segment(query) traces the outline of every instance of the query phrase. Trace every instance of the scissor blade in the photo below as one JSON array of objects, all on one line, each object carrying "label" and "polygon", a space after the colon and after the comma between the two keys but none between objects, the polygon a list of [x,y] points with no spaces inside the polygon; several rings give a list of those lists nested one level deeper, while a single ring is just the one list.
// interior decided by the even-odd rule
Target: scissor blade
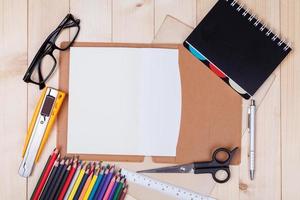
[{"label": "scissor blade", "polygon": [[156,168],[152,169],[137,171],[137,173],[188,173],[193,172],[193,169],[194,165],[192,164],[185,164],[183,165],[179,165],[167,167]]}]

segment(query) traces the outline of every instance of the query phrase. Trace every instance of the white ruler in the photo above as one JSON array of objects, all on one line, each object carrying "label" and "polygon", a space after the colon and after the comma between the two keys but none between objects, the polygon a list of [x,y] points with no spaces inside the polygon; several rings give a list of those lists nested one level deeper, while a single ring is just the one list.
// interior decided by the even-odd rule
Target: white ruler
[{"label": "white ruler", "polygon": [[215,198],[214,198],[197,193],[177,186],[167,183],[156,180],[144,175],[126,170],[127,169],[122,169],[121,174],[126,176],[126,180],[133,183],[161,192],[174,197],[181,200],[215,200]]}]

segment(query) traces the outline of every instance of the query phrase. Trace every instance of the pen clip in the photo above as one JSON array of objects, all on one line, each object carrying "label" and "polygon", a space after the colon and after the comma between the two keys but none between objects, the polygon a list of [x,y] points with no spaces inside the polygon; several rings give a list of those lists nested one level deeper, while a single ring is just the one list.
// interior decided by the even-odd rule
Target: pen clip
[{"label": "pen clip", "polygon": [[247,121],[247,128],[250,133],[250,113],[251,111],[250,106],[249,104],[247,111],[247,118],[248,116]]},{"label": "pen clip", "polygon": [[251,117],[251,114],[255,114],[255,108],[256,104],[255,106],[255,100],[252,98],[251,98],[249,107],[248,108],[248,131],[250,132]]}]

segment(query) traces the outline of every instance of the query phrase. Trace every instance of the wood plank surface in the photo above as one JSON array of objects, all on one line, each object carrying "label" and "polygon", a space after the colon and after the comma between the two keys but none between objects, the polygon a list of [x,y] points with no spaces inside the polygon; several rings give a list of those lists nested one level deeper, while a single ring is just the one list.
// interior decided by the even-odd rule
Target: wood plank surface
[{"label": "wood plank surface", "polygon": [[[31,177],[27,180],[20,177],[17,173],[21,159],[21,153],[28,125],[41,92],[36,85],[25,84],[22,80],[24,74],[33,57],[44,40],[56,27],[69,11],[81,19],[81,31],[77,41],[95,41],[136,42],[151,43],[166,15],[170,15],[193,27],[207,14],[217,0],[63,0],[0,0],[0,127],[0,151],[3,159],[0,174],[0,199],[29,199],[48,156],[55,146],[56,134],[56,127],[54,127],[40,159],[35,168]],[[285,200],[294,199],[300,199],[300,192],[297,182],[300,178],[298,171],[300,164],[299,150],[300,138],[299,132],[300,128],[300,108],[299,104],[300,96],[300,54],[298,50],[300,46],[300,0],[240,0],[273,29],[293,42],[293,50],[276,71],[272,85],[265,97],[258,107],[257,116],[257,157],[256,174],[254,182],[249,180],[248,164],[248,155],[249,135],[246,131],[246,109],[249,102],[244,100],[242,152],[242,162],[240,166],[232,167],[232,179],[226,184],[217,184],[212,192],[213,196],[220,200],[251,199],[281,199]],[[138,199],[149,193],[149,199],[159,197],[146,190],[135,191]],[[58,77],[57,72],[48,83],[49,86],[57,87]],[[191,179],[190,184],[186,178],[187,185],[196,190],[197,181]],[[68,40],[71,33],[67,32],[62,35],[62,40]],[[151,160],[147,159],[145,165],[151,166]],[[135,198],[135,192],[130,194]]]},{"label": "wood plank surface", "polygon": [[[27,88],[22,79],[27,67],[27,4],[26,0],[0,0],[0,145],[1,159],[0,182],[0,199],[26,199],[26,179],[19,176],[18,171],[21,161],[21,155],[27,127]],[[18,13],[18,17],[16,17],[16,13]]]},{"label": "wood plank surface", "polygon": [[112,9],[113,14],[112,27],[112,38],[113,42],[132,42],[149,43],[153,40],[154,34],[154,0],[113,0]]},{"label": "wood plank surface", "polygon": [[300,139],[300,103],[300,50],[299,52],[300,46],[300,0],[289,0],[287,1],[281,0],[281,29],[282,35],[288,38],[292,43],[293,50],[290,56],[283,63],[281,69],[281,137],[282,159],[281,163],[282,169],[282,199],[286,200],[291,199],[300,199],[300,194],[298,182],[300,179],[300,175],[299,171],[300,165],[299,147]]},{"label": "wood plank surface", "polygon": [[79,18],[80,18],[81,22],[80,24],[81,28],[77,41],[88,41],[90,42],[111,41],[112,27],[112,4],[111,0],[88,0],[90,1],[82,0],[70,0],[70,12]]}]

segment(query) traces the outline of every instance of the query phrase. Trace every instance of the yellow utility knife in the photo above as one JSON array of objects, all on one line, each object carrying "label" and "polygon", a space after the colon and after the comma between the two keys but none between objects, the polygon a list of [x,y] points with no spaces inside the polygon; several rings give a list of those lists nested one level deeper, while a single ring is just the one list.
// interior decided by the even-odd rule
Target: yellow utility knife
[{"label": "yellow utility knife", "polygon": [[31,123],[30,123],[24,146],[22,155],[23,159],[20,166],[19,171],[20,176],[24,177],[28,177],[30,175],[34,165],[38,160],[40,156],[42,150],[47,140],[52,127],[65,97],[65,93],[61,91],[55,90],[57,89],[47,87],[43,91],[34,113]]}]

